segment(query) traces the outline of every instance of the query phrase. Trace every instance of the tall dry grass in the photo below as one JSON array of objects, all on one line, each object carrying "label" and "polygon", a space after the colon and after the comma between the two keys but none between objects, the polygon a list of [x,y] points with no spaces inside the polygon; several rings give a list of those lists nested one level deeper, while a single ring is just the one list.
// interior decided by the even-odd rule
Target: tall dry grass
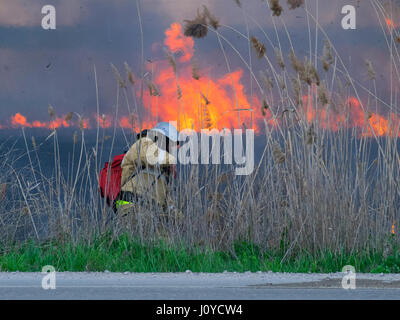
[{"label": "tall dry grass", "polygon": [[[278,121],[275,129],[265,122],[265,142],[261,159],[250,176],[240,177],[233,174],[234,166],[182,166],[179,171],[179,178],[171,183],[169,204],[175,208],[165,213],[151,203],[140,204],[133,213],[125,217],[115,215],[97,193],[98,175],[104,156],[111,160],[113,155],[120,151],[112,149],[117,135],[124,135],[127,146],[133,142],[115,122],[111,138],[111,151],[105,155],[104,143],[107,133],[98,126],[95,147],[87,148],[84,127],[73,137],[74,149],[67,173],[60,166],[62,148],[58,141],[58,133],[55,129],[44,143],[53,143],[55,171],[50,178],[42,174],[38,154],[40,146],[30,144],[24,136],[29,164],[22,170],[15,169],[11,151],[1,151],[0,172],[0,222],[3,230],[0,236],[2,242],[28,238],[53,239],[90,240],[94,235],[111,232],[114,236],[127,231],[146,242],[161,238],[174,244],[203,245],[216,249],[231,249],[235,241],[243,240],[255,243],[266,249],[281,249],[284,253],[284,259],[300,252],[315,253],[322,251],[382,250],[390,235],[392,225],[399,228],[399,149],[397,140],[399,128],[392,124],[393,136],[380,137],[363,134],[372,131],[368,118],[369,107],[382,104],[383,99],[377,96],[376,79],[370,75],[369,87],[363,86],[349,72],[334,45],[311,11],[307,1],[289,1],[290,6],[304,11],[307,17],[310,42],[309,57],[297,56],[278,1],[265,2],[266,14],[271,17],[275,32],[275,41],[246,10],[244,5],[236,1],[246,21],[254,24],[266,39],[259,39],[250,35],[249,28],[244,33],[230,26],[220,25],[207,9],[192,20],[187,20],[186,35],[195,37],[216,36],[230,73],[230,64],[226,50],[238,56],[252,79],[252,84],[264,101],[260,113],[271,112],[274,119]],[[135,83],[129,66],[125,65],[126,77],[113,66],[116,77],[116,98],[115,119],[122,110],[139,115],[139,110],[143,104],[143,92],[147,86],[152,93],[159,91],[149,78],[144,79],[144,67],[138,77],[143,80]],[[359,97],[361,93],[368,96],[369,105],[362,105],[366,114],[363,129],[349,129],[349,96]],[[315,110],[348,118],[335,130],[327,129],[326,120],[317,117],[310,122],[301,102],[304,95],[311,97]],[[393,40],[398,36],[395,30],[388,38],[386,28],[382,25],[383,34],[387,42],[394,73],[398,75],[400,57]],[[249,57],[244,56],[223,34],[224,29],[229,29],[249,43]],[[265,71],[257,75],[251,63],[252,54],[265,61]],[[288,53],[283,51],[277,25],[278,21],[292,47]],[[379,21],[389,14],[379,1],[372,1]],[[396,101],[392,99],[385,106],[397,115]],[[373,62],[367,62],[368,74],[372,75]],[[134,86],[139,95],[133,95],[128,86]],[[318,41],[324,41],[323,50],[318,50]],[[96,70],[94,69],[97,100],[98,96]],[[265,50],[266,44],[274,49],[273,53]],[[138,120],[133,129],[142,129]],[[198,65],[193,73],[198,76]],[[177,75],[177,93],[180,87]],[[174,66],[173,56],[168,57]],[[140,21],[140,8],[138,4],[138,16]],[[313,37],[312,23],[316,33]],[[101,115],[98,102],[97,113]],[[204,103],[208,99],[198,99]]]}]

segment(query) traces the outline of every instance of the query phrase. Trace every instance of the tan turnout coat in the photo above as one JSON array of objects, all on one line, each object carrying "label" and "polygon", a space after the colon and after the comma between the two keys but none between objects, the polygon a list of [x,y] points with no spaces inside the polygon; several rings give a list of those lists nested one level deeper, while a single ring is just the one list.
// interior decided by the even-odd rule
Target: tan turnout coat
[{"label": "tan turnout coat", "polygon": [[166,205],[167,199],[167,182],[165,176],[161,174],[160,168],[174,164],[176,164],[176,158],[171,154],[159,148],[153,140],[147,137],[142,137],[135,143],[131,147],[125,156],[121,165],[122,169],[121,186],[121,191],[130,192],[140,195],[150,195],[152,199],[160,205]]}]

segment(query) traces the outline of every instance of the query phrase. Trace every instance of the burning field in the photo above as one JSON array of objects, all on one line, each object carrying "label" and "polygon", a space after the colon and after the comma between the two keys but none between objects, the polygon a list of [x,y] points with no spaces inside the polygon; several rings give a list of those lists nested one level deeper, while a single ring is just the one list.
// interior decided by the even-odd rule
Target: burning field
[{"label": "burning field", "polygon": [[[255,71],[236,67],[217,78],[212,76],[212,61],[203,68],[199,67],[195,54],[195,36],[185,35],[184,25],[175,21],[165,31],[164,47],[165,57],[154,61],[148,59],[145,63],[146,72],[143,77],[137,77],[126,63],[126,79],[122,79],[118,70],[112,66],[122,88],[131,91],[133,95],[140,96],[141,90],[145,89],[142,99],[142,106],[137,107],[127,116],[121,115],[117,117],[112,113],[94,113],[86,116],[70,113],[57,116],[51,115],[48,121],[29,119],[19,111],[0,124],[0,129],[15,128],[41,128],[52,129],[76,127],[85,129],[118,127],[138,131],[146,126],[150,127],[160,121],[177,121],[179,129],[193,129],[198,131],[202,129],[245,128],[252,128],[258,133],[263,133],[266,123],[272,130],[284,125],[283,119],[286,113],[294,112],[298,121],[302,120],[307,124],[315,123],[320,127],[336,133],[340,128],[356,129],[359,134],[371,137],[399,136],[399,117],[393,107],[389,113],[380,105],[381,101],[371,101],[371,96],[365,95],[361,99],[358,91],[353,94],[331,92],[326,88],[327,80],[321,82],[319,72],[327,72],[333,63],[331,45],[327,39],[320,57],[321,70],[317,70],[311,61],[299,59],[292,51],[284,58],[285,54],[272,47],[266,47],[254,37],[247,39],[260,59],[264,59],[268,64],[275,57],[283,74],[278,74],[278,70],[271,66],[271,74],[262,71],[256,76]],[[190,28],[190,24],[203,23],[207,26],[207,20],[211,14],[205,6],[204,12],[195,18],[201,21],[186,21],[186,29]],[[248,72],[258,88],[258,93],[249,93],[244,80]],[[385,18],[388,33],[396,35],[397,26],[391,18]],[[373,67],[370,61],[366,61],[366,71],[371,80],[375,80]],[[219,31],[210,25],[204,28],[209,28],[219,37]],[[291,67],[296,74],[291,75],[287,69]],[[308,84],[308,88],[302,88],[303,83]],[[338,83],[347,79],[336,79]],[[213,22],[218,28],[218,20]],[[274,84],[277,92],[272,92]],[[291,85],[291,93],[287,87]],[[278,92],[280,97],[274,97]]]},{"label": "burning field", "polygon": [[[250,14],[251,5],[238,0],[229,2],[229,10],[236,10],[245,22],[230,25],[218,6],[197,6],[185,20],[169,19],[156,41],[145,37],[140,6],[136,7],[139,43],[143,45],[132,66],[121,59],[106,68],[117,94],[111,106],[105,106],[110,88],[101,85],[107,81],[98,76],[99,65],[90,66],[94,82],[91,106],[80,113],[49,105],[46,121],[37,114],[10,108],[10,114],[0,122],[0,132],[24,128],[33,130],[20,130],[24,148],[16,157],[11,151],[12,145],[0,143],[0,221],[4,228],[0,241],[19,239],[88,241],[97,235],[110,235],[110,244],[122,234],[134,235],[141,243],[162,239],[165,243],[233,252],[238,240],[253,244],[262,250],[279,253],[280,265],[302,254],[311,257],[359,252],[371,257],[377,254],[388,259],[396,253],[400,220],[398,210],[400,203],[400,155],[399,151],[400,121],[398,106],[400,58],[398,50],[400,21],[391,7],[376,0],[360,4],[372,13],[368,21],[361,19],[360,26],[372,35],[379,34],[381,47],[370,54],[381,57],[375,60],[363,51],[353,60],[349,59],[346,44],[339,47],[332,39],[331,16],[318,11],[318,1],[256,1],[264,15]],[[257,145],[259,159],[250,175],[239,177],[234,175],[235,165],[191,165],[178,167],[178,174],[169,187],[168,208],[175,208],[166,213],[149,202],[135,214],[118,217],[98,194],[99,172],[105,162],[131,145],[137,132],[151,127],[161,121],[175,121],[179,130],[192,129],[199,133],[203,129],[253,129],[262,143]],[[59,141],[64,128],[75,130],[68,149]],[[52,153],[52,174],[45,173],[40,157]],[[36,141],[34,129],[46,130],[44,139]],[[22,158],[25,162],[24,168],[15,168]],[[95,138],[95,142],[86,140],[91,132]],[[295,30],[302,29],[300,37]]]}]

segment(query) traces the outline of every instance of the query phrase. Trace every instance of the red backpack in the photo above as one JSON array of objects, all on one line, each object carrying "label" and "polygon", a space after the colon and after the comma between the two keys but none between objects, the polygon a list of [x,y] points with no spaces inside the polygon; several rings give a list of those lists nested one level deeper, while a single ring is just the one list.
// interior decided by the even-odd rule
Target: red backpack
[{"label": "red backpack", "polygon": [[122,169],[121,164],[125,154],[121,154],[114,157],[110,167],[109,162],[106,162],[104,168],[101,170],[99,180],[99,190],[102,198],[106,198],[107,203],[110,207],[115,199],[116,200],[120,192],[121,184]]}]

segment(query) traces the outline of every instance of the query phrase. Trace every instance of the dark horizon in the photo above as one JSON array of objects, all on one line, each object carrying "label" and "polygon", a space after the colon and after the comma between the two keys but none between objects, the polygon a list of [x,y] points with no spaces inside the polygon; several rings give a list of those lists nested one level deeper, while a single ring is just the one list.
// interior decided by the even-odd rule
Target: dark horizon
[{"label": "dark horizon", "polygon": [[[92,129],[96,126],[97,107],[94,72],[96,66],[99,92],[99,115],[105,114],[111,122],[114,118],[118,84],[110,64],[114,64],[125,78],[125,61],[129,64],[136,81],[135,89],[129,87],[130,113],[121,92],[118,121],[126,120],[134,108],[133,95],[140,93],[141,51],[141,37],[136,2],[96,0],[74,1],[51,1],[57,10],[57,30],[43,30],[40,25],[41,17],[40,8],[49,1],[2,0],[2,12],[0,16],[0,54],[2,73],[0,80],[0,129],[27,126],[49,126],[48,105],[53,106],[59,122],[71,111],[90,121]],[[228,123],[238,127],[234,110],[237,106],[231,91],[227,67],[216,37],[212,32],[204,39],[183,38],[175,28],[168,37],[167,30],[173,30],[174,24],[184,25],[184,19],[193,19],[204,3],[220,21],[220,31],[237,49],[246,61],[250,61],[248,43],[224,24],[246,34],[248,25],[250,35],[262,40],[267,47],[266,54],[272,62],[276,61],[274,49],[281,46],[286,61],[291,49],[281,17],[285,22],[298,58],[314,54],[314,49],[321,55],[325,37],[320,31],[316,37],[315,23],[310,19],[310,39],[304,7],[291,11],[282,0],[284,10],[280,18],[274,18],[277,25],[277,34],[272,23],[271,12],[265,2],[255,1],[242,4],[247,16],[236,5],[232,0],[215,1],[207,0],[200,3],[192,1],[150,1],[139,2],[144,38],[144,59],[148,73],[154,66],[154,76],[161,91],[161,98],[153,99],[160,106],[149,106],[149,101],[144,101],[144,108],[138,100],[139,115],[143,121],[176,120],[169,111],[173,104],[165,106],[171,100],[176,100],[176,89],[163,84],[162,79],[173,79],[173,74],[163,50],[165,47],[174,53],[180,77],[183,100],[182,105],[187,110],[195,107],[198,97],[191,92],[198,84],[188,75],[191,63],[196,61],[205,84],[210,81],[215,87],[210,106],[211,116],[219,119],[212,125],[219,127]],[[372,82],[368,80],[365,60],[372,61],[376,74],[377,93],[379,98],[377,111],[374,103],[369,102],[368,94],[358,87],[361,101],[365,109],[375,113],[378,119],[385,121],[393,110],[388,109],[391,95],[389,54],[385,39],[388,35],[388,30],[381,30],[381,24],[371,4],[357,1],[338,1],[318,3],[318,19],[354,79],[361,85],[372,90]],[[224,43],[227,56],[233,73],[238,72],[235,87],[243,97],[239,99],[239,107],[248,108],[253,107],[254,126],[262,126],[262,116],[260,110],[262,97],[244,64],[228,44]],[[353,4],[357,9],[357,30],[343,30],[341,26],[341,8],[347,4]],[[259,61],[252,50],[251,59],[255,74],[264,69],[264,61]],[[314,17],[317,13],[315,0],[310,0],[307,8]],[[250,127],[250,113],[243,110],[241,115]],[[400,23],[400,16],[393,10],[393,25]],[[271,41],[272,45],[254,22],[258,22]],[[74,116],[74,126],[78,127],[78,116]],[[26,119],[11,120],[18,114]],[[218,115],[219,108],[228,111]],[[310,41],[313,53],[308,52]],[[321,65],[319,70],[325,78]],[[325,79],[329,83],[331,74]]]}]

